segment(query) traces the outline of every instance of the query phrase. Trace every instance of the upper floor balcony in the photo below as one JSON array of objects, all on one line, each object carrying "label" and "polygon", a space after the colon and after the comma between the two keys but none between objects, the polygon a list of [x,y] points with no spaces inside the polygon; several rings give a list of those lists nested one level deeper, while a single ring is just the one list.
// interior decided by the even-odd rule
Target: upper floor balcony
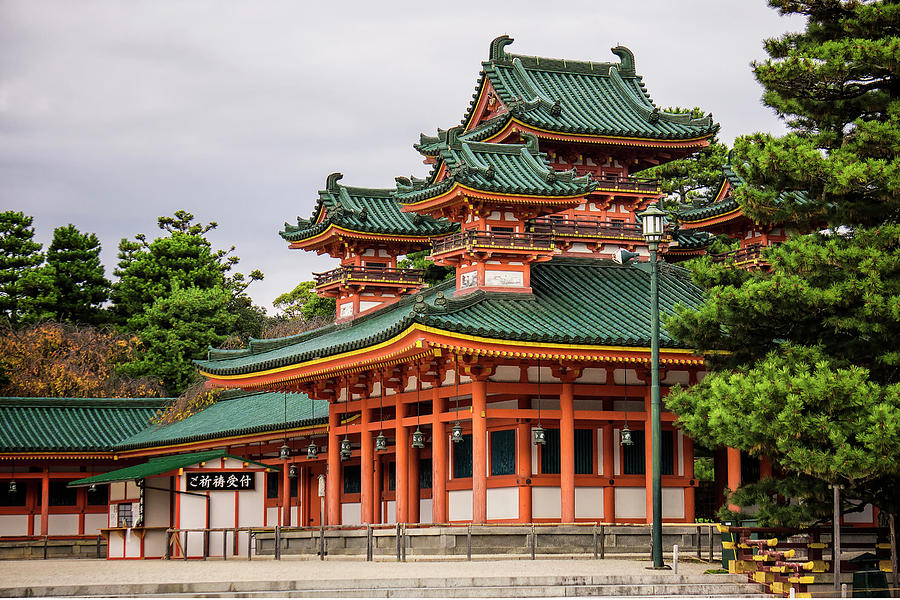
[{"label": "upper floor balcony", "polygon": [[432,247],[432,256],[462,250],[471,252],[486,251],[521,251],[527,253],[540,252],[538,253],[552,252],[555,248],[551,234],[530,232],[523,233],[491,231],[467,230],[434,241]]},{"label": "upper floor balcony", "polygon": [[710,257],[713,263],[732,263],[736,266],[768,266],[768,264],[762,256],[762,251],[765,246],[758,244],[752,244],[743,248],[725,253],[715,254],[711,254]]},{"label": "upper floor balcony", "polygon": [[419,286],[424,284],[424,271],[420,269],[400,269],[365,266],[354,266],[344,266],[322,273],[314,273],[315,287],[319,289],[338,284],[346,285],[351,284],[375,284],[379,285],[408,287],[413,286]]},{"label": "upper floor balcony", "polygon": [[558,217],[541,217],[532,219],[527,222],[528,230],[537,234],[548,234],[558,236],[621,239],[639,241],[643,241],[642,229],[640,224],[632,223],[602,221],[598,219],[580,218],[573,219]]},{"label": "upper floor balcony", "polygon": [[594,192],[622,192],[651,195],[656,195],[660,193],[660,180],[656,179],[644,179],[640,178],[624,177],[616,175],[608,175],[596,176],[592,177],[598,186]]}]

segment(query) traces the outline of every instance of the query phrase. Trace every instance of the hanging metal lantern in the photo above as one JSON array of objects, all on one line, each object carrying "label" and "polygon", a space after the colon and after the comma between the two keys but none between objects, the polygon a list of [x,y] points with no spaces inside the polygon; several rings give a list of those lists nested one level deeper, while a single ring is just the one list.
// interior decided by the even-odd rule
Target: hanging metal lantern
[{"label": "hanging metal lantern", "polygon": [[313,440],[310,440],[310,443],[307,449],[307,459],[315,459],[317,456],[319,451],[317,446]]},{"label": "hanging metal lantern", "polygon": [[349,439],[345,435],[345,438],[341,441],[340,446],[340,461],[348,460],[351,456],[351,443]]},{"label": "hanging metal lantern", "polygon": [[280,448],[279,453],[280,459],[285,460],[289,458],[290,456],[290,449],[285,442]]},{"label": "hanging metal lantern", "polygon": [[630,446],[634,444],[632,437],[632,433],[626,424],[621,432],[621,446]]},{"label": "hanging metal lantern", "polygon": [[296,479],[298,475],[298,469],[296,465],[297,464],[291,464],[288,471],[288,475],[290,479]]},{"label": "hanging metal lantern", "polygon": [[411,448],[422,449],[425,447],[424,442],[424,435],[418,426],[416,430],[412,435],[412,439]]},{"label": "hanging metal lantern", "polygon": [[97,492],[97,488],[96,484],[91,484],[88,489],[88,492],[92,494]]},{"label": "hanging metal lantern", "polygon": [[533,437],[533,441],[534,445],[544,445],[546,442],[546,436],[544,428],[539,424],[532,430]]},{"label": "hanging metal lantern", "polygon": [[451,441],[454,443],[459,443],[463,441],[463,428],[457,420],[451,430]]},{"label": "hanging metal lantern", "polygon": [[375,452],[382,452],[386,451],[387,447],[387,439],[380,430],[378,435],[375,440]]},{"label": "hanging metal lantern", "polygon": [[11,494],[16,494],[17,492],[17,482],[13,479],[9,481],[8,488],[8,493]]}]

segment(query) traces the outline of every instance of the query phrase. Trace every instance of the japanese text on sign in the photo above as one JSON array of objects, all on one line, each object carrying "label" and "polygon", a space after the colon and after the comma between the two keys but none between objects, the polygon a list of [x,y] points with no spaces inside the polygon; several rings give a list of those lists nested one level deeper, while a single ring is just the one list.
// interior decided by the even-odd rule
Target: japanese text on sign
[{"label": "japanese text on sign", "polygon": [[187,491],[220,491],[255,490],[255,473],[239,472],[224,472],[218,471],[210,473],[188,473],[187,478]]}]

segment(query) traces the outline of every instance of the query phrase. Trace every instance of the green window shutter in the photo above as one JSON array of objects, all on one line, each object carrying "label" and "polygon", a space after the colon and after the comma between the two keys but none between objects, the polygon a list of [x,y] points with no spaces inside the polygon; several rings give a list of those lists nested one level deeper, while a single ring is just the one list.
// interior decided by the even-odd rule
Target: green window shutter
[{"label": "green window shutter", "polygon": [[546,442],[541,448],[541,473],[546,474],[560,474],[560,434],[559,429],[545,429],[545,436]]},{"label": "green window shutter", "polygon": [[574,442],[575,460],[575,474],[593,474],[593,434],[594,430],[588,429],[576,429]]},{"label": "green window shutter", "polygon": [[432,459],[420,459],[419,464],[419,489],[432,489]]},{"label": "green window shutter", "polygon": [[661,433],[661,475],[674,475],[674,462],[675,458],[674,439],[674,431],[664,430]]},{"label": "green window shutter", "polygon": [[472,477],[472,434],[464,434],[462,441],[453,444],[453,478],[456,479]]},{"label": "green window shutter", "polygon": [[515,430],[491,431],[491,475],[509,475],[515,473]]},{"label": "green window shutter", "polygon": [[266,474],[266,497],[270,499],[278,498],[280,496],[279,492],[280,484],[280,473],[271,472]]},{"label": "green window shutter", "polygon": [[645,438],[644,431],[638,430],[633,430],[631,434],[633,444],[629,446],[622,446],[623,460],[623,474],[627,475],[638,474],[645,474]]},{"label": "green window shutter", "polygon": [[343,467],[343,485],[345,494],[355,494],[361,492],[361,469],[360,465],[347,465]]},{"label": "green window shutter", "polygon": [[392,491],[396,489],[396,462],[389,462],[388,465],[388,490]]}]

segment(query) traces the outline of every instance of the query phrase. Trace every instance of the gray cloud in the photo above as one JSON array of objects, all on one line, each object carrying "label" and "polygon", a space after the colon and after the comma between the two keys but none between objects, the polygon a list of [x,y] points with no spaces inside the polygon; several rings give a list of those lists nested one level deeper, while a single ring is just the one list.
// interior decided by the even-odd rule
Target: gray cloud
[{"label": "gray cloud", "polygon": [[48,242],[55,226],[71,222],[102,237],[107,272],[113,271],[117,240],[140,232],[155,234],[156,217],[182,208],[221,225],[212,237],[219,246],[236,245],[242,269],[262,268],[267,280],[250,288],[257,302],[264,305],[314,272],[332,267],[335,261],[288,249],[276,233],[284,221],[309,215],[327,173],[342,170],[347,184],[389,186],[396,174],[424,174],[427,170],[411,146],[421,133],[458,124],[469,102],[491,38],[504,32],[516,38],[513,52],[580,59],[614,60],[608,48],[622,42],[635,52],[638,69],[658,105],[702,106],[722,124],[722,140],[758,130],[781,132],[783,127],[759,101],[761,91],[750,73],[749,61],[763,57],[762,39],[803,27],[800,21],[781,18],[761,0],[691,0],[575,1],[555,10],[546,2],[486,3],[359,2],[243,1],[189,1],[7,0],[0,4],[0,207],[35,215],[39,241]]}]

